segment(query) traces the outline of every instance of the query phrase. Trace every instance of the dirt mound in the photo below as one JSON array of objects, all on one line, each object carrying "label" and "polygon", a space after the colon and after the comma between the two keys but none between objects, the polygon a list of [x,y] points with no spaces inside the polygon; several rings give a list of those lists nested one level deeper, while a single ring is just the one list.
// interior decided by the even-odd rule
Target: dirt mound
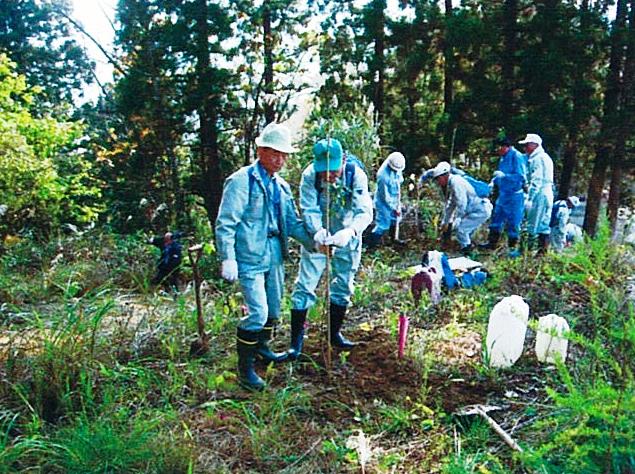
[{"label": "dirt mound", "polygon": [[330,420],[355,417],[356,409],[364,405],[382,402],[389,404],[401,402],[407,398],[417,399],[423,381],[421,375],[412,362],[407,359],[398,359],[396,342],[387,331],[381,330],[372,331],[359,331],[349,336],[360,344],[350,352],[333,351],[332,364],[330,371],[325,370],[323,350],[317,338],[309,339],[305,346],[306,360],[296,364],[295,375],[308,385],[313,393],[314,407]]}]

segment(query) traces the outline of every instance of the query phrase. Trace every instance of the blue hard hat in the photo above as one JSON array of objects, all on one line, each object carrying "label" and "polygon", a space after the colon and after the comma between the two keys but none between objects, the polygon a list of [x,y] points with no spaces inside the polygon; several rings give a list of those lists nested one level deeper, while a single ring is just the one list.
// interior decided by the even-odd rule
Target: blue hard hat
[{"label": "blue hard hat", "polygon": [[336,139],[321,139],[313,147],[314,160],[313,162],[315,171],[319,172],[330,171],[336,171],[340,169],[342,165],[343,151],[341,143]]}]

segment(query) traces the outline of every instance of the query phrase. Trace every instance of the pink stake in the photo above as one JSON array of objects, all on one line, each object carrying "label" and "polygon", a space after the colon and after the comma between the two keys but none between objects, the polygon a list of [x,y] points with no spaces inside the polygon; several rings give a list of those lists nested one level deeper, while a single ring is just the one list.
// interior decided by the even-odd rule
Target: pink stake
[{"label": "pink stake", "polygon": [[398,356],[399,358],[403,358],[404,354],[404,351],[406,343],[409,324],[409,318],[402,314],[399,317],[399,323]]}]

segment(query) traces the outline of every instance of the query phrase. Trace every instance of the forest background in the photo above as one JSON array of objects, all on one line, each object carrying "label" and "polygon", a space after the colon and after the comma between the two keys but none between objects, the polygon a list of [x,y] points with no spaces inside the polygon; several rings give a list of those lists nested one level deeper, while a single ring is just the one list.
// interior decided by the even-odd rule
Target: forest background
[{"label": "forest background", "polygon": [[[118,4],[114,24],[115,50],[102,49],[114,69],[114,82],[100,84],[99,100],[78,105],[82,90],[98,76],[75,35],[88,34],[74,18],[69,2],[20,2],[2,1],[2,73],[3,175],[1,185],[7,210],[0,224],[2,236],[28,231],[45,233],[62,223],[79,224],[97,222],[125,232],[192,225],[192,219],[205,215],[210,223],[215,219],[224,177],[254,157],[254,139],[267,121],[284,121],[308,101],[311,112],[300,140],[308,140],[326,124],[334,129],[337,120],[371,122],[379,138],[351,138],[346,145],[373,166],[392,149],[402,151],[408,159],[408,171],[416,172],[443,159],[463,157],[462,165],[488,179],[494,165],[490,141],[503,130],[515,140],[528,132],[539,133],[555,161],[558,195],[589,194],[584,230],[595,233],[603,189],[608,185],[609,219],[615,223],[620,202],[630,196],[623,176],[633,165],[633,5],[627,1],[461,2],[399,1],[400,15],[390,16],[386,1],[356,2],[283,1],[255,2],[215,2],[123,1]],[[306,81],[320,70],[321,84],[306,100]],[[289,173],[292,183],[309,156],[304,152]]]}]

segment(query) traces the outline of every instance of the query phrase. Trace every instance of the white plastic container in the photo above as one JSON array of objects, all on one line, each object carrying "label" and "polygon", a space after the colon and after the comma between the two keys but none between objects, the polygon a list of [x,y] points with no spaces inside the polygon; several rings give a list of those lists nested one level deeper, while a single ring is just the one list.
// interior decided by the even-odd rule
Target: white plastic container
[{"label": "white plastic container", "polygon": [[562,317],[550,313],[549,315],[539,318],[536,338],[535,349],[536,355],[539,361],[549,363],[555,363],[557,357],[564,362],[566,360],[568,345],[568,340],[564,337],[565,333],[569,331],[569,326],[566,320]]},{"label": "white plastic container", "polygon": [[486,341],[486,345],[489,356],[491,367],[510,367],[516,362],[522,353],[525,339],[529,314],[529,307],[519,295],[514,295],[504,298],[494,307],[490,315]]}]

